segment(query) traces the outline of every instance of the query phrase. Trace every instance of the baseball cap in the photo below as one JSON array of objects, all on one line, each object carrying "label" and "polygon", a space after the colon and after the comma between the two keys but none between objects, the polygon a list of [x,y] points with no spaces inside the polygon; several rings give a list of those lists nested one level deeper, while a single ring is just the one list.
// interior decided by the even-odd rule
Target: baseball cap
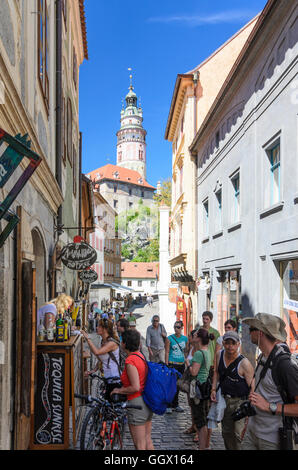
[{"label": "baseball cap", "polygon": [[226,332],[223,336],[223,341],[225,341],[229,339],[231,339],[236,342],[240,342],[240,338],[237,332],[235,331],[230,331]]}]

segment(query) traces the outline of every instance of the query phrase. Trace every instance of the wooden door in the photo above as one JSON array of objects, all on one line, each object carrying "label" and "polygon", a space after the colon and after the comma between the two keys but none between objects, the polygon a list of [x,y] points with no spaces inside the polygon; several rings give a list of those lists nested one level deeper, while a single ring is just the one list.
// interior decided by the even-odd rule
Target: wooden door
[{"label": "wooden door", "polygon": [[36,316],[35,301],[35,272],[32,261],[23,260],[21,263],[20,278],[19,304],[17,323],[17,358],[16,381],[16,422],[15,449],[20,450],[24,450],[28,449],[30,441],[30,422],[32,410],[32,379],[34,382],[34,358],[33,354],[35,347],[35,320]]}]

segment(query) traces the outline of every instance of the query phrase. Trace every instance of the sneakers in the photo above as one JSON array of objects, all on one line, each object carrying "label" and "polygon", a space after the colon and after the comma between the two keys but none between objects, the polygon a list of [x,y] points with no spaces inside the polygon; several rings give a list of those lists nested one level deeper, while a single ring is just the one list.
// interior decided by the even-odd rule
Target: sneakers
[{"label": "sneakers", "polygon": [[175,411],[180,413],[184,412],[184,408],[183,410],[180,406],[176,406],[178,407],[174,408]]},{"label": "sneakers", "polygon": [[166,410],[166,414],[171,414],[172,412],[172,408],[167,408]]}]

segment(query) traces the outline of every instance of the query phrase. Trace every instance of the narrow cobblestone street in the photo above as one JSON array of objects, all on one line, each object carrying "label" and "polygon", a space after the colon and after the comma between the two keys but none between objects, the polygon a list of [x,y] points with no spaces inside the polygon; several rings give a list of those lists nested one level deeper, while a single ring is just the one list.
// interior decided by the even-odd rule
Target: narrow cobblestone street
[{"label": "narrow cobblestone street", "polygon": [[[184,431],[191,425],[191,418],[190,409],[188,404],[186,395],[180,392],[179,400],[179,404],[184,410],[183,414],[175,412],[161,416],[153,414],[152,429],[152,438],[155,450],[197,450],[197,444],[193,440],[194,434],[184,434]],[[159,308],[158,301],[155,301],[151,308],[145,304],[132,307],[132,310],[137,319],[137,328],[141,334],[142,338],[142,349],[148,360],[148,352],[145,344],[146,330],[150,323],[153,315],[159,313]],[[220,427],[212,432],[211,441],[211,450],[224,450],[224,446]],[[124,436],[124,450],[134,450],[134,447],[127,424]],[[98,336],[93,332],[90,336],[94,342],[98,342]],[[79,451],[79,440],[75,448]]]}]

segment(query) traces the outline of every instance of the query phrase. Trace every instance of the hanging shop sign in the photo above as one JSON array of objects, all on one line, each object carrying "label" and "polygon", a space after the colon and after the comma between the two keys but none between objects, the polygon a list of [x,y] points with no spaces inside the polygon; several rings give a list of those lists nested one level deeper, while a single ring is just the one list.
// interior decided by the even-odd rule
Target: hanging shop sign
[{"label": "hanging shop sign", "polygon": [[86,269],[86,270],[79,272],[79,279],[83,282],[90,284],[94,282],[98,279],[98,275],[97,275],[96,271],[95,271],[91,269]]},{"label": "hanging shop sign", "polygon": [[31,143],[27,134],[23,136],[19,134],[14,137],[10,135],[2,129],[0,127],[0,188],[3,188],[23,159],[26,156],[30,161],[27,167],[12,188],[4,200],[0,204],[0,220],[3,219],[8,222],[4,230],[0,235],[0,246],[1,248],[7,238],[19,221],[19,218],[10,209],[13,203],[34,172],[42,161],[41,157],[31,150],[30,151]]},{"label": "hanging shop sign", "polygon": [[75,237],[74,242],[67,245],[62,249],[61,254],[61,259],[64,265],[70,269],[80,271],[82,271],[89,267],[95,263],[97,259],[97,254],[96,250],[80,237]]}]

